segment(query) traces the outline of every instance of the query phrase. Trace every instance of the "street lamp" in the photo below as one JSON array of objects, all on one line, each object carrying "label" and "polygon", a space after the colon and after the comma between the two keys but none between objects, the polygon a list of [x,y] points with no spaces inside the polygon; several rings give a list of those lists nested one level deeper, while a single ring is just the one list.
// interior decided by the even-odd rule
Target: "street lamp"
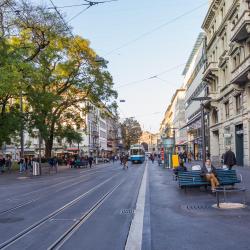
[{"label": "street lamp", "polygon": [[196,98],[192,98],[191,100],[196,101],[200,101],[201,117],[201,125],[202,141],[202,160],[203,166],[205,166],[206,156],[206,143],[205,132],[205,128],[204,111],[204,101],[212,100],[211,99],[211,97],[194,97]]}]

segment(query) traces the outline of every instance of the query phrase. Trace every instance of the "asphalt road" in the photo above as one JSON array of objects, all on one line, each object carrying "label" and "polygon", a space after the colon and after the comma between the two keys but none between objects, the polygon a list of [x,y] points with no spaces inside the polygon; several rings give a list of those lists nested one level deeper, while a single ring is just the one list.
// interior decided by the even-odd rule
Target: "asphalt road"
[{"label": "asphalt road", "polygon": [[[235,210],[220,210],[212,207],[216,202],[215,196],[202,188],[189,189],[186,193],[178,187],[178,183],[172,179],[172,170],[161,168],[163,167],[149,162],[139,165],[130,165],[129,170],[123,170],[118,163],[97,166],[92,169],[69,169],[58,174],[34,178],[10,178],[2,176],[0,180],[0,249],[25,249],[36,250],[40,249],[89,250],[213,250],[250,250],[249,228],[250,224],[250,195],[247,191],[247,208]],[[242,174],[244,182],[239,185],[250,189],[250,168],[237,168],[237,172]],[[242,202],[241,195],[233,195],[227,198],[231,202]]]},{"label": "asphalt road", "polygon": [[73,169],[57,175],[47,176],[40,178],[28,178],[13,180],[9,183],[6,181],[0,184],[0,249],[78,249],[115,250],[124,249],[133,215],[132,211],[135,209],[137,197],[143,174],[145,165],[131,165],[128,170],[123,170],[117,162],[116,164],[108,164],[90,169]]}]

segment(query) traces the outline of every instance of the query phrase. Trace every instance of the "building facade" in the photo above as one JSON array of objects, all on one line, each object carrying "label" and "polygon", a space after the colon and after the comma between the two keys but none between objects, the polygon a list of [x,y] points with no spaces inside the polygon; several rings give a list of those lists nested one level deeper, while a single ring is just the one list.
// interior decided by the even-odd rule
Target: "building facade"
[{"label": "building facade", "polygon": [[207,82],[208,86],[208,95],[212,99],[206,104],[210,114],[209,116],[210,142],[211,146],[210,148],[212,159],[219,162],[223,153],[230,147],[236,154],[237,161],[238,165],[243,165],[250,166],[250,0],[214,0],[210,2],[210,6],[204,21],[202,27],[206,34],[207,39],[206,43],[207,59],[206,67],[204,71],[203,81]]},{"label": "building facade", "polygon": [[[202,145],[201,122],[201,107],[199,101],[194,101],[193,98],[201,97],[205,97],[206,93],[207,85],[205,81],[203,81],[203,74],[205,66],[206,59],[205,42],[205,33],[200,33],[197,39],[183,72],[184,80],[184,88],[186,89],[185,96],[185,118],[186,122],[185,127],[187,131],[187,151],[192,153],[194,159],[202,159]],[[208,150],[209,143],[208,135],[208,131],[206,134],[206,149]],[[205,119],[206,124],[208,124],[208,119],[206,114]]]},{"label": "building facade", "polygon": [[185,146],[187,139],[187,133],[185,127],[184,129],[185,123],[185,89],[183,88],[179,88],[181,89],[177,89],[173,96],[171,100],[171,102],[166,111],[163,119],[160,126],[160,134],[161,138],[174,138],[175,144],[177,151],[181,151],[185,150]]}]

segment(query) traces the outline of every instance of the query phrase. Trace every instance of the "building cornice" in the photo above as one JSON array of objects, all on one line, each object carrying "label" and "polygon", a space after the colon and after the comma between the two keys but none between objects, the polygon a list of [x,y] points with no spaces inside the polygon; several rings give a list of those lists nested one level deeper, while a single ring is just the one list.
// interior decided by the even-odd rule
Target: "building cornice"
[{"label": "building cornice", "polygon": [[206,16],[203,22],[202,27],[205,30],[207,30],[209,27],[215,15],[215,13],[218,7],[222,0],[213,0],[213,1],[210,6]]}]

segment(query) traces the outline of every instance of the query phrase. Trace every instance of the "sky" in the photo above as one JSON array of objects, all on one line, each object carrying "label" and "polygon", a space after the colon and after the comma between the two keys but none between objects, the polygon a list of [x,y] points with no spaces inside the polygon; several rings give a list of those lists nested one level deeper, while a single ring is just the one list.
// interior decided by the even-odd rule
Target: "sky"
[{"label": "sky", "polygon": [[[200,29],[208,8],[208,0],[120,0],[94,6],[85,11],[73,20],[68,23],[73,29],[73,33],[80,35],[87,39],[91,42],[91,47],[96,51],[98,55],[109,61],[108,68],[114,79],[115,88],[118,92],[119,96],[118,100],[126,100],[124,102],[119,103],[119,112],[122,119],[129,117],[135,117],[140,123],[143,129],[154,133],[158,131],[166,110],[176,89],[182,87],[183,79],[182,73],[184,68],[198,35],[202,30]],[[84,7],[63,8],[65,13],[64,17],[66,21],[84,9]],[[83,3],[83,0],[52,0],[56,6],[63,6]],[[37,2],[50,5],[50,0],[33,0],[30,2]],[[156,75],[160,78],[146,80]]]}]

